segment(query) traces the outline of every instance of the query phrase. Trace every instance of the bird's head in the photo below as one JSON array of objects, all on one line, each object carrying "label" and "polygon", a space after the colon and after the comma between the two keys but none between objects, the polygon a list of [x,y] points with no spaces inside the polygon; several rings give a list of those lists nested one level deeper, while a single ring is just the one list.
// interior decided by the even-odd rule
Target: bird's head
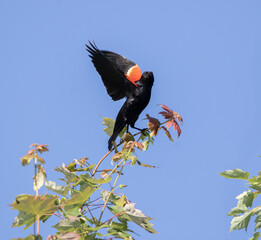
[{"label": "bird's head", "polygon": [[145,73],[144,71],[142,76],[143,78],[147,83],[147,81],[151,83],[151,86],[153,84],[154,80],[153,72],[149,71],[145,71]]}]

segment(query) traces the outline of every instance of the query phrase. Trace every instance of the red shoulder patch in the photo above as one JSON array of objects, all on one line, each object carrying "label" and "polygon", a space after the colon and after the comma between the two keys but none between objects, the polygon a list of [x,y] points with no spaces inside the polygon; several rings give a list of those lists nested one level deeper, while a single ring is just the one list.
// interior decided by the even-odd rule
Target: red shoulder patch
[{"label": "red shoulder patch", "polygon": [[127,74],[125,74],[126,78],[131,82],[137,87],[136,81],[140,80],[141,76],[142,76],[142,72],[141,71],[137,64],[135,65],[128,70]]}]

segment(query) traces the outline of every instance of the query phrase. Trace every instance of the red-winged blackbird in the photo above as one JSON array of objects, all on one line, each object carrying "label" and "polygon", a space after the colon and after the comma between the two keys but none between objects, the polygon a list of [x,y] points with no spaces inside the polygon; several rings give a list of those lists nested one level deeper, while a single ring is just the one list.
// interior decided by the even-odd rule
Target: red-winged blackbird
[{"label": "red-winged blackbird", "polygon": [[118,135],[127,124],[127,133],[129,125],[133,128],[140,130],[142,130],[134,126],[139,116],[149,102],[151,94],[151,90],[154,80],[153,73],[148,71],[143,73],[141,71],[137,64],[120,55],[113,52],[99,50],[95,44],[89,41],[89,47],[87,44],[86,46],[96,70],[100,75],[106,88],[108,93],[115,102],[125,97],[127,98],[117,116],[114,128],[113,133],[108,142],[108,149],[111,150],[113,141],[115,141]]}]

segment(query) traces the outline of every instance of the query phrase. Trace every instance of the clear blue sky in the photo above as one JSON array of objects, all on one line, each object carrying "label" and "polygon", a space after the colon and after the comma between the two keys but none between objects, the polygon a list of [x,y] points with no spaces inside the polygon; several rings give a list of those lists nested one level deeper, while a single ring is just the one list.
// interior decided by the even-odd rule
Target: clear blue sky
[{"label": "clear blue sky", "polygon": [[[124,192],[132,202],[136,202],[136,207],[155,219],[153,223],[159,234],[151,235],[139,228],[134,228],[140,235],[136,239],[157,240],[168,239],[241,240],[249,238],[253,230],[253,223],[249,227],[249,232],[239,231],[228,233],[231,217],[226,216],[227,212],[236,205],[235,197],[247,188],[243,182],[224,179],[217,174],[227,169],[240,168],[255,174],[260,169],[261,101],[261,30],[260,0],[245,1],[241,0],[157,1],[126,1],[118,0],[94,1],[78,0],[14,1],[1,1],[0,12],[0,22],[1,36],[0,40],[1,116],[1,156],[2,162],[1,185],[1,237],[5,239],[28,235],[31,230],[9,229],[17,212],[8,207],[18,193],[32,193],[32,167],[21,167],[19,159],[26,153],[31,143],[49,144],[51,152],[44,154],[49,181],[60,176],[51,170],[63,163],[67,164],[74,159],[87,156],[96,162],[106,151],[108,136],[103,133],[100,115],[114,118],[123,102],[113,102],[106,93],[105,89],[86,52],[84,44],[89,40],[94,39],[100,48],[117,52],[136,62],[143,71],[149,70],[154,72],[155,80],[150,103],[137,122],[137,126],[144,127],[147,122],[143,120],[146,113],[156,117],[159,110],[157,104],[164,103],[182,115],[184,120],[181,137],[173,144],[162,134],[156,139],[156,143],[146,152],[139,154],[140,159],[147,163],[160,166],[156,169],[148,169],[136,166],[132,168],[121,178],[121,182],[128,185]],[[54,231],[48,226],[40,226],[44,236]]]}]

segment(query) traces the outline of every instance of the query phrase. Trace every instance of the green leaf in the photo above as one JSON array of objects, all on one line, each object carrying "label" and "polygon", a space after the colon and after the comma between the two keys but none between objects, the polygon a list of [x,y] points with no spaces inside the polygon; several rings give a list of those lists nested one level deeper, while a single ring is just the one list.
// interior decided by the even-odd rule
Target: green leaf
[{"label": "green leaf", "polygon": [[87,177],[84,175],[82,175],[78,176],[82,179],[83,179],[88,182],[94,184],[104,184],[110,182],[112,178],[111,177],[107,178],[104,179],[104,178],[97,179],[93,177]]},{"label": "green leaf", "polygon": [[238,198],[238,206],[242,206],[242,205],[247,207],[251,207],[254,199],[256,198],[257,194],[258,193],[253,193],[252,191],[248,190],[249,191],[245,191],[241,194],[236,197],[237,200]]},{"label": "green leaf", "polygon": [[115,201],[115,204],[118,206],[124,207],[126,204],[127,203],[127,199],[125,195],[123,193],[122,197]]},{"label": "green leaf", "polygon": [[148,149],[149,145],[149,140],[146,140],[142,142],[142,143],[144,147],[143,146],[143,151],[146,151]]},{"label": "green leaf", "polygon": [[227,215],[230,216],[235,216],[246,212],[247,210],[248,212],[248,208],[245,206],[238,206],[232,209],[231,210]]},{"label": "green leaf", "polygon": [[76,162],[74,162],[70,163],[67,167],[67,169],[71,172],[75,172],[76,170]]},{"label": "green leaf", "polygon": [[19,227],[25,225],[26,225],[24,229],[26,229],[30,227],[36,220],[36,217],[30,213],[25,212],[23,211],[19,211],[19,212],[18,216],[16,216],[14,221],[11,227]]},{"label": "green leaf", "polygon": [[46,181],[45,183],[45,187],[50,190],[64,196],[68,196],[67,195],[69,189],[69,185],[65,186],[56,185],[56,182],[52,181]]},{"label": "green leaf", "polygon": [[64,209],[66,212],[66,216],[68,215],[76,217],[80,217],[78,216],[82,215],[80,209],[82,206],[81,204],[74,204],[76,205],[72,205],[64,207]]},{"label": "green leaf", "polygon": [[55,202],[58,197],[53,195],[38,196],[26,195],[19,195],[13,203],[11,204],[12,208],[23,212],[26,212],[35,216],[37,215],[41,216],[45,214],[51,214],[55,212],[55,211],[60,207],[56,206]]},{"label": "green leaf", "polygon": [[258,240],[260,236],[261,236],[259,232],[255,232],[254,235],[254,237],[248,239],[251,240]]},{"label": "green leaf", "polygon": [[[104,128],[105,133],[110,136],[112,135],[115,123],[115,121],[114,120],[110,118],[102,117],[103,119],[102,123],[105,127],[106,125],[106,128]],[[122,138],[127,129],[126,125],[121,132],[120,131],[119,137]]]},{"label": "green leaf", "polygon": [[126,188],[124,187],[127,187],[127,185],[121,184],[119,186],[120,189]]},{"label": "green leaf", "polygon": [[110,225],[106,224],[102,225],[101,225],[97,227],[84,227],[84,230],[87,231],[91,232],[95,232],[101,229],[110,227]]},{"label": "green leaf", "polygon": [[[15,219],[11,227],[20,227],[24,225],[27,225],[24,228],[24,230],[28,228],[34,223],[35,223],[37,219],[36,218],[33,214],[22,211],[19,211],[19,215],[15,217]],[[50,215],[44,215],[40,217],[40,219],[43,223],[44,222],[50,217],[52,216]]]},{"label": "green leaf", "polygon": [[260,195],[261,191],[261,186],[259,185],[251,184],[253,185],[249,186],[251,188],[258,191]]},{"label": "green leaf", "polygon": [[131,166],[134,166],[135,165],[137,161],[137,157],[135,156],[132,157]]},{"label": "green leaf", "polygon": [[117,218],[122,222],[127,221],[131,221],[137,224],[147,231],[151,233],[158,233],[152,228],[153,224],[152,224],[148,221],[153,219],[145,215],[139,210],[134,207],[135,203],[129,203],[124,206],[125,207],[116,206],[108,207],[108,208],[115,216],[117,213]]},{"label": "green leaf", "polygon": [[42,238],[39,234],[38,236],[34,235],[30,235],[24,238],[20,238],[14,239],[11,240],[42,240]]},{"label": "green leaf", "polygon": [[43,164],[45,163],[44,159],[37,155],[33,154],[29,154],[25,155],[25,156],[21,158],[21,162],[22,166],[29,165],[31,161],[31,160],[36,159],[41,163]]},{"label": "green leaf", "polygon": [[149,164],[144,164],[141,162],[137,160],[138,165],[145,167],[152,168],[158,168],[156,166],[148,165]]},{"label": "green leaf", "polygon": [[66,179],[68,180],[68,182],[74,183],[78,181],[78,179],[75,173],[71,172],[64,166],[62,167],[58,167],[53,170],[60,172],[64,174]]},{"label": "green leaf", "polygon": [[239,229],[237,230],[245,228],[246,231],[251,217],[253,214],[250,210],[249,212],[247,212],[240,216],[236,216],[232,219],[231,224],[230,230],[228,231],[230,231],[234,230]]},{"label": "green leaf", "polygon": [[112,222],[114,221],[110,222],[110,227],[116,230],[127,231],[129,231],[134,232],[130,230],[127,228],[127,222],[120,223],[116,222]]},{"label": "green leaf", "polygon": [[219,174],[222,176],[228,178],[238,179],[247,180],[249,178],[249,174],[248,172],[244,172],[240,169],[234,169],[233,171],[231,170],[227,170]]},{"label": "green leaf", "polygon": [[[115,204],[115,203],[119,198],[120,200],[120,197],[112,193],[110,196],[109,200],[108,201],[113,204]],[[109,192],[107,191],[102,190],[101,193],[100,192],[102,198],[104,202],[106,202],[109,195]]]},{"label": "green leaf", "polygon": [[261,177],[259,174],[256,178],[255,176],[248,180],[249,183],[251,184],[255,184],[260,185],[261,183]]},{"label": "green leaf", "polygon": [[75,171],[78,172],[84,172],[82,171],[86,172],[90,171],[95,165],[96,164],[89,164],[91,165],[85,168],[76,168]]},{"label": "green leaf", "polygon": [[127,150],[122,150],[122,159],[126,160],[130,159],[128,160],[132,160],[133,154],[131,150],[131,149]]},{"label": "green leaf", "polygon": [[134,240],[130,234],[123,231],[118,230],[116,231],[112,229],[107,229],[108,233],[111,235],[115,236],[117,238],[129,240]]},{"label": "green leaf", "polygon": [[74,194],[72,198],[63,202],[63,205],[66,206],[77,204],[82,204],[87,201],[92,194],[92,193],[96,191],[96,190],[98,190],[93,188],[89,186],[81,192]]},{"label": "green leaf", "polygon": [[74,232],[70,232],[66,233],[62,233],[58,235],[56,235],[57,239],[58,240],[78,240],[82,237],[81,236]]},{"label": "green leaf", "polygon": [[251,185],[250,187],[260,192],[261,192],[261,178],[260,173],[256,178],[255,176],[248,180],[249,184]]},{"label": "green leaf", "polygon": [[261,227],[261,213],[260,210],[255,220],[256,225],[255,226],[255,231]]},{"label": "green leaf", "polygon": [[114,120],[110,118],[102,117],[103,119],[102,123],[105,127],[106,125],[106,128],[104,128],[105,133],[110,136],[112,135],[115,123],[115,122]]},{"label": "green leaf", "polygon": [[[46,178],[46,176],[45,171],[40,170],[36,175],[36,176],[33,177],[33,186],[35,187],[33,187],[35,191],[40,189],[43,185]],[[41,165],[38,166],[42,167]]]},{"label": "green leaf", "polygon": [[60,222],[53,226],[53,227],[57,229],[59,232],[74,231],[81,226],[81,223],[80,218],[71,216],[68,216],[68,219],[64,219],[59,221]]}]

